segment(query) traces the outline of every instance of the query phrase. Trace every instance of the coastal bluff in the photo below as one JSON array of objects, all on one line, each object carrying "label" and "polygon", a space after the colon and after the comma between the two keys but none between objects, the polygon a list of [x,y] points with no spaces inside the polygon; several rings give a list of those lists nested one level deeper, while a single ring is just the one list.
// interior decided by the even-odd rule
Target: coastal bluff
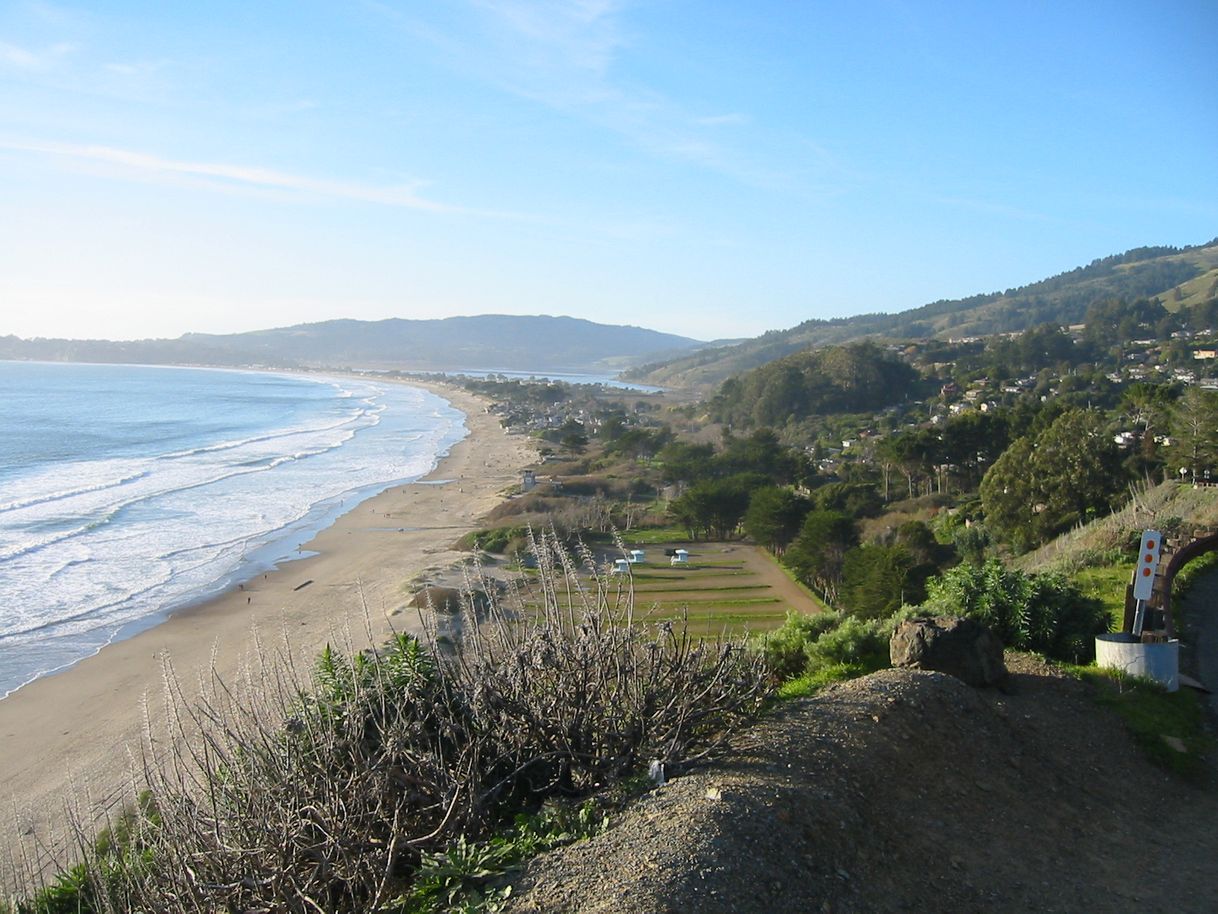
[{"label": "coastal bluff", "polygon": [[1218,797],[1213,784],[1187,785],[1150,764],[1114,713],[1095,705],[1086,685],[1027,655],[1007,654],[1010,684],[1006,690],[974,689],[943,673],[889,669],[787,704],[738,738],[733,753],[632,800],[603,834],[536,858],[514,880],[508,912],[674,914],[768,914],[772,912],[1025,911],[1211,911],[1218,878]]}]

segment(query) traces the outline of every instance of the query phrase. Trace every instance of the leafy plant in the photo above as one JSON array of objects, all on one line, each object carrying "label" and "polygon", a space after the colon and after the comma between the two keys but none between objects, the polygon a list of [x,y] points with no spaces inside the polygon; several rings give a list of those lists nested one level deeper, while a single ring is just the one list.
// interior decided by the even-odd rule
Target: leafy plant
[{"label": "leafy plant", "polygon": [[778,698],[787,698],[810,694],[827,684],[867,674],[888,666],[891,623],[887,620],[865,620],[832,612],[826,612],[808,616],[790,613],[784,626],[756,641],[774,679],[779,683]]},{"label": "leafy plant", "polygon": [[441,852],[423,855],[410,893],[391,902],[389,909],[408,914],[430,914],[441,911],[494,911],[512,893],[507,878],[521,863],[542,852],[596,835],[608,827],[609,817],[591,801],[575,807],[565,804],[549,804],[533,815],[519,814],[511,827],[481,842],[469,841],[461,834]]},{"label": "leafy plant", "polygon": [[780,683],[800,675],[807,665],[806,646],[815,641],[823,634],[840,624],[842,616],[834,611],[811,614],[788,612],[785,623],[778,629],[756,638],[755,642],[760,648],[768,670],[775,681]]},{"label": "leafy plant", "polygon": [[1077,662],[1094,657],[1094,635],[1108,631],[1109,617],[1102,603],[1085,595],[1061,575],[1027,573],[1006,568],[995,558],[979,566],[964,563],[927,582],[928,599],[919,608],[919,614],[967,616],[987,624],[1006,647],[1041,653],[1056,659]]}]

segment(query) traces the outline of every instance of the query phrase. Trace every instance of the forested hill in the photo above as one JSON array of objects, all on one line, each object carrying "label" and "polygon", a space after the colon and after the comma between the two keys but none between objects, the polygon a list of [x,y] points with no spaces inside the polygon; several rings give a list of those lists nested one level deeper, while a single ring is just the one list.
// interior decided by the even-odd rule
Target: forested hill
[{"label": "forested hill", "polygon": [[1090,304],[1112,298],[1157,300],[1165,309],[1176,310],[1218,297],[1218,238],[1203,245],[1186,247],[1144,247],[1096,260],[1090,264],[1020,288],[937,302],[894,314],[880,313],[828,320],[808,320],[786,331],[777,331],[728,347],[708,349],[633,371],[632,376],[653,383],[674,386],[704,386],[717,384],[726,378],[806,348],[867,338],[892,339],[966,337],[1026,330],[1044,323],[1071,324],[1081,322]]},{"label": "forested hill", "polygon": [[0,358],[57,361],[126,362],[161,364],[252,365],[283,367],[352,367],[436,370],[483,369],[538,371],[617,370],[650,359],[670,357],[700,345],[696,340],[631,326],[611,326],[569,317],[487,315],[433,320],[394,319],[378,321],[338,320],[229,335],[187,334],[177,339],[143,340],[127,342],[0,338]]},{"label": "forested hill", "polygon": [[710,405],[710,412],[718,421],[743,427],[776,426],[812,415],[846,412],[873,412],[903,401],[918,389],[920,378],[913,368],[868,342],[796,353],[774,361],[724,383]]}]

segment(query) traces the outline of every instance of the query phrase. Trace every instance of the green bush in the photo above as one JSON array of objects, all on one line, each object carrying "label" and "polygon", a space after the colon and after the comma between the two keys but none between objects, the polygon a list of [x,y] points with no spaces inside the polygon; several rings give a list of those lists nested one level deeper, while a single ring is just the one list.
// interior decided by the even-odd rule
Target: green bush
[{"label": "green bush", "polygon": [[785,623],[776,630],[758,637],[757,641],[764,656],[767,669],[776,682],[783,682],[801,674],[807,665],[806,646],[840,624],[842,616],[836,612],[825,612],[814,614],[788,612]]},{"label": "green bush", "polygon": [[474,531],[461,537],[457,544],[459,548],[467,550],[479,550],[500,555],[512,555],[528,550],[528,528],[521,526],[508,526]]},{"label": "green bush", "polygon": [[893,631],[889,620],[864,620],[849,616],[805,646],[806,663],[805,673],[814,673],[823,668],[840,664],[857,670],[856,675],[861,675],[887,666],[889,661],[889,642]]},{"label": "green bush", "polygon": [[962,564],[929,581],[927,585],[928,598],[920,608],[919,615],[969,616],[989,626],[1006,647],[1040,653],[1052,658],[1074,662],[1084,662],[1094,657],[1094,635],[1108,631],[1109,617],[1102,603],[1085,595],[1061,575],[1028,573],[1006,568],[995,558],[980,565]]},{"label": "green bush", "polygon": [[785,624],[759,641],[770,675],[779,685],[778,697],[792,697],[813,692],[827,683],[864,675],[887,666],[892,625],[890,620],[864,620],[834,612],[826,612],[813,615],[789,613]]}]

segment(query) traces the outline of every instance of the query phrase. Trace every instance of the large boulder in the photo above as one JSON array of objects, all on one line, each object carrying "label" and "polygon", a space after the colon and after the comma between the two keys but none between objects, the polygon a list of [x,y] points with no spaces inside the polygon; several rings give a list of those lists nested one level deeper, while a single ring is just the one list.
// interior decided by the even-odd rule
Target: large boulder
[{"label": "large boulder", "polygon": [[1005,683],[1008,675],[1003,658],[1003,645],[987,626],[975,620],[966,618],[939,617],[907,620],[901,623],[890,640],[890,658],[893,667],[906,667],[937,671],[952,675],[973,686],[999,686]]}]

